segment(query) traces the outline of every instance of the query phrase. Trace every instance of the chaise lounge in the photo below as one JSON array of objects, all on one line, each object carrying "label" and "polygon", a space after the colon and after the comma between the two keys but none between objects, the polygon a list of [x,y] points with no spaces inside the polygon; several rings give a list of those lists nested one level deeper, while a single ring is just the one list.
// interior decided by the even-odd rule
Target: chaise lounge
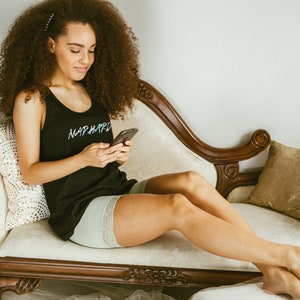
[{"label": "chaise lounge", "polygon": [[[87,248],[59,238],[53,233],[47,223],[48,212],[45,203],[42,186],[30,187],[23,183],[18,170],[13,127],[10,119],[3,118],[0,127],[0,269],[0,298],[2,293],[9,290],[20,294],[33,292],[46,279],[169,286],[170,287],[196,287],[200,289],[208,287],[232,284],[248,280],[261,275],[256,267],[250,263],[215,256],[197,248],[178,232],[172,231],[153,241],[137,247],[114,249],[99,249]],[[116,134],[123,128],[138,127],[140,132],[135,136],[133,149],[128,162],[122,167],[127,173],[129,178],[143,179],[163,173],[193,170],[200,172],[222,195],[228,199],[250,224],[258,235],[275,241],[300,245],[300,223],[298,219],[279,209],[272,209],[256,203],[251,199],[262,170],[251,169],[251,162],[248,170],[242,171],[239,163],[261,155],[266,155],[273,141],[267,131],[260,129],[254,132],[244,144],[231,148],[215,148],[205,143],[195,135],[166,98],[153,85],[141,80],[136,96],[135,107],[124,120],[113,121],[113,127]]]}]

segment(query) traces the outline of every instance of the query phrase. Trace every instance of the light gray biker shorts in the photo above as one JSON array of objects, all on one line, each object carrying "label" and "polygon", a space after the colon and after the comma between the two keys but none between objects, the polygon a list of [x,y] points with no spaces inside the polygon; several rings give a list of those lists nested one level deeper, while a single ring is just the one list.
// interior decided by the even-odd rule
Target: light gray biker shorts
[{"label": "light gray biker shorts", "polygon": [[[122,247],[117,242],[114,234],[113,227],[114,216],[113,215],[115,205],[118,200],[122,195],[113,195],[111,196],[103,196],[97,197],[93,199],[85,211],[82,217],[76,227],[75,227],[73,235],[70,238],[71,241],[84,246],[98,248],[113,248]],[[138,182],[129,190],[128,194],[139,194],[144,192],[145,187],[147,180]]]}]

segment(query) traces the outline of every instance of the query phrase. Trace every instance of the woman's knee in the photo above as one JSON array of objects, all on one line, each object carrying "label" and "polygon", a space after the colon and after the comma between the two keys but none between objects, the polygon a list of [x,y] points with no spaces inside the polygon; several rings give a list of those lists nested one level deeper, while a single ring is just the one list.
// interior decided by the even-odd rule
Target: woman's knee
[{"label": "woman's knee", "polygon": [[181,173],[181,175],[182,177],[180,181],[182,186],[184,189],[195,190],[196,187],[204,187],[209,186],[209,184],[205,178],[197,172],[195,171],[187,171],[183,173]]},{"label": "woman's knee", "polygon": [[171,201],[170,200],[171,209],[170,213],[172,228],[181,231],[185,228],[188,228],[189,224],[194,224],[195,219],[196,219],[199,214],[200,209],[197,207],[187,199],[184,195],[180,194],[174,194],[169,196]]},{"label": "woman's knee", "polygon": [[193,205],[184,195],[179,193],[174,193],[176,194],[172,194],[168,195],[169,199],[169,203],[170,213],[173,217],[178,218],[182,216],[186,216],[188,212],[189,211],[193,209]]}]

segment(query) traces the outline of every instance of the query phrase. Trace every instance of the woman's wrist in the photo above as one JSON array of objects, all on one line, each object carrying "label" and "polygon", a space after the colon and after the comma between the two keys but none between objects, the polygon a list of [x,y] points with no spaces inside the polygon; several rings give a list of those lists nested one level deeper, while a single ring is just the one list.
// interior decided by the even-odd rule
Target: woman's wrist
[{"label": "woman's wrist", "polygon": [[74,162],[73,162],[75,167],[76,166],[78,170],[82,169],[88,166],[88,164],[84,158],[84,156],[81,151],[80,153],[76,154],[73,156]]}]

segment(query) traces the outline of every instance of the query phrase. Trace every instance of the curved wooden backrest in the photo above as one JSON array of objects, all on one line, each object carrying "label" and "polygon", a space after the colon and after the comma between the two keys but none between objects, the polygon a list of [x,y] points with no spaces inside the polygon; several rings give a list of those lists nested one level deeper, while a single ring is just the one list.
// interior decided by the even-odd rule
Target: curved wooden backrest
[{"label": "curved wooden backrest", "polygon": [[225,198],[235,187],[256,184],[260,171],[243,173],[240,173],[239,162],[253,157],[260,153],[269,146],[271,139],[269,134],[266,130],[258,129],[253,133],[251,138],[246,144],[230,148],[219,148],[213,147],[204,142],[196,136],[168,100],[153,86],[144,80],[140,80],[136,98],[141,101],[157,114],[177,137],[184,145],[205,159],[214,164],[218,175],[216,188]]}]

